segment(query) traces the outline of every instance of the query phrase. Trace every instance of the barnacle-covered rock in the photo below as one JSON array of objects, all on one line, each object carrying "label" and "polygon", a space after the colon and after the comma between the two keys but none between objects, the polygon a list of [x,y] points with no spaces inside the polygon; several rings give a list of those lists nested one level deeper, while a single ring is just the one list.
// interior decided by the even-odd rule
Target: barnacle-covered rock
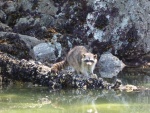
[{"label": "barnacle-covered rock", "polygon": [[[38,39],[39,38],[43,39],[46,33],[48,32],[46,27],[41,24],[44,24],[40,22],[44,22],[39,18],[41,17],[35,17],[37,18],[28,16],[27,17],[19,18],[17,22],[16,20],[16,24],[14,25],[13,30],[14,32],[26,35],[32,36],[34,37],[35,35]],[[23,26],[25,27],[22,27]]]},{"label": "barnacle-covered rock", "polygon": [[24,59],[20,60],[16,59],[13,57],[8,55],[1,52],[0,59],[1,72],[0,73],[1,74],[3,78],[9,78],[13,80],[23,81],[27,82],[31,82],[34,84],[36,84],[49,87],[51,89],[59,89],[64,88],[62,89],[69,88],[73,88],[92,89],[110,89],[115,87],[116,88],[120,86],[121,84],[121,82],[118,86],[118,84],[114,85],[109,83],[105,81],[101,78],[89,78],[85,79],[84,76],[82,77],[68,71],[63,71],[59,73],[56,75],[51,73],[51,68],[42,64],[42,63],[31,60],[28,61]]},{"label": "barnacle-covered rock", "polygon": [[29,36],[25,35],[23,35],[15,33],[9,32],[0,32],[0,51],[5,52],[17,57],[18,58],[23,58],[28,59],[33,57],[32,54],[32,48],[36,45],[42,42],[42,41],[39,40],[34,37]]},{"label": "barnacle-covered rock", "polygon": [[9,82],[8,79],[11,79],[11,81],[15,80],[19,81],[28,82],[39,85],[40,86],[45,86],[49,88],[50,89],[54,90],[70,88],[81,89],[108,89],[106,90],[113,89],[118,90],[122,91],[122,90],[130,92],[132,91],[149,90],[148,88],[131,85],[122,85],[122,84],[121,80],[117,79],[116,80],[114,83],[110,83],[103,79],[99,77],[97,78],[86,78],[79,76],[73,72],[67,71],[62,71],[56,75],[52,73],[51,72],[51,68],[42,64],[43,63],[31,60],[24,60],[26,59],[19,60],[15,58],[10,55],[0,52],[0,69],[1,69],[0,73],[2,76],[0,77],[0,81],[1,79],[4,84],[4,82],[8,83]]}]

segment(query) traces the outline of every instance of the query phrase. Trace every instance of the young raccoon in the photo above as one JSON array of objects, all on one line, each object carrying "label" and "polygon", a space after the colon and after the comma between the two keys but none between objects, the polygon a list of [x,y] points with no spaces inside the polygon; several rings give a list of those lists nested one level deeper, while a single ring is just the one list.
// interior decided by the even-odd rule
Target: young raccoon
[{"label": "young raccoon", "polygon": [[97,55],[95,55],[87,51],[87,49],[83,46],[77,46],[75,47],[69,51],[66,57],[63,61],[53,64],[52,68],[51,66],[51,71],[56,73],[57,72],[62,69],[68,66],[69,66],[73,67],[78,74],[80,74],[80,73],[84,75],[85,76],[90,77],[88,76],[93,75],[93,72],[95,68],[95,66],[97,62]]}]

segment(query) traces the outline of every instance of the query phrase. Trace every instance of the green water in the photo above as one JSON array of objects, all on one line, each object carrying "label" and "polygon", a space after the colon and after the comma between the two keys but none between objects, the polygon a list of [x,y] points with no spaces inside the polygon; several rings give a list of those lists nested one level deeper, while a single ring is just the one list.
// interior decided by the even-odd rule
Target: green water
[{"label": "green water", "polygon": [[[51,91],[44,87],[32,87],[28,84],[24,84],[18,83],[17,84],[8,86],[9,87],[2,87],[0,90],[0,113],[150,113],[150,91],[131,92],[127,92],[123,91],[123,92],[111,90],[87,90],[77,89],[79,90],[72,89],[55,91]],[[136,71],[134,72],[123,72],[119,73],[118,78],[122,79],[123,83],[128,83],[141,86],[150,87],[150,78],[149,73],[138,72],[138,76]]]}]

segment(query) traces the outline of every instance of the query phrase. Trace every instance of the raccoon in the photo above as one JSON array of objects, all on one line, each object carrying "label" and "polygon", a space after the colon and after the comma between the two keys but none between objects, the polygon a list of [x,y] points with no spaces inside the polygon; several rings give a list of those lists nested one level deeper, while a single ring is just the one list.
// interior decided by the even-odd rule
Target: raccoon
[{"label": "raccoon", "polygon": [[92,77],[93,73],[93,72],[95,68],[95,66],[97,62],[97,55],[95,55],[87,51],[87,49],[83,46],[77,46],[75,47],[69,51],[66,57],[63,61],[53,64],[52,68],[51,66],[51,71],[56,73],[62,69],[63,69],[68,66],[69,66],[73,67],[78,74],[81,74],[85,76],[90,77],[90,74]]}]

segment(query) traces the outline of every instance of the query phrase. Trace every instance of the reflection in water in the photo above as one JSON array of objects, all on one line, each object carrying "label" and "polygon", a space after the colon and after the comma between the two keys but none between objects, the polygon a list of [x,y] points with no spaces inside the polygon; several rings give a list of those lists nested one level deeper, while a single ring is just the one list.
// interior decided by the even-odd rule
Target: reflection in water
[{"label": "reflection in water", "polygon": [[122,68],[118,67],[112,67],[107,70],[100,70],[99,72],[102,78],[111,78],[117,76],[120,71],[122,71]]},{"label": "reflection in water", "polygon": [[149,91],[133,92],[132,93],[122,92],[110,90],[84,90],[80,89],[76,90],[63,90],[52,92],[42,88],[41,89],[37,88],[38,89],[22,88],[15,88],[7,90],[3,90],[0,95],[0,104],[1,104],[0,108],[0,112],[7,113],[15,111],[15,112],[20,110],[21,108],[21,111],[25,111],[30,108],[30,112],[34,112],[38,109],[40,111],[46,112],[49,111],[53,113],[57,112],[64,113],[68,112],[75,113],[79,113],[77,112],[84,113],[86,112],[93,113],[109,112],[114,113],[123,113],[132,112],[137,113],[137,111],[140,113],[149,113],[150,111],[149,109],[150,105],[150,99],[149,95],[150,93]]},{"label": "reflection in water", "polygon": [[[91,90],[76,89],[53,91],[46,89],[48,88],[36,87],[29,87],[30,85],[19,83],[16,85],[12,85],[8,87],[3,87],[0,91],[0,113],[21,113],[19,112],[25,113],[29,112],[36,113],[109,113],[107,112],[114,113],[150,113],[150,90],[142,90],[139,92],[131,92],[108,90],[91,89]],[[147,87],[150,88],[150,81],[149,71],[142,70],[138,69],[138,71],[134,69],[134,70],[130,69],[126,69],[119,73],[117,77],[122,80],[123,84],[130,84]]]}]

